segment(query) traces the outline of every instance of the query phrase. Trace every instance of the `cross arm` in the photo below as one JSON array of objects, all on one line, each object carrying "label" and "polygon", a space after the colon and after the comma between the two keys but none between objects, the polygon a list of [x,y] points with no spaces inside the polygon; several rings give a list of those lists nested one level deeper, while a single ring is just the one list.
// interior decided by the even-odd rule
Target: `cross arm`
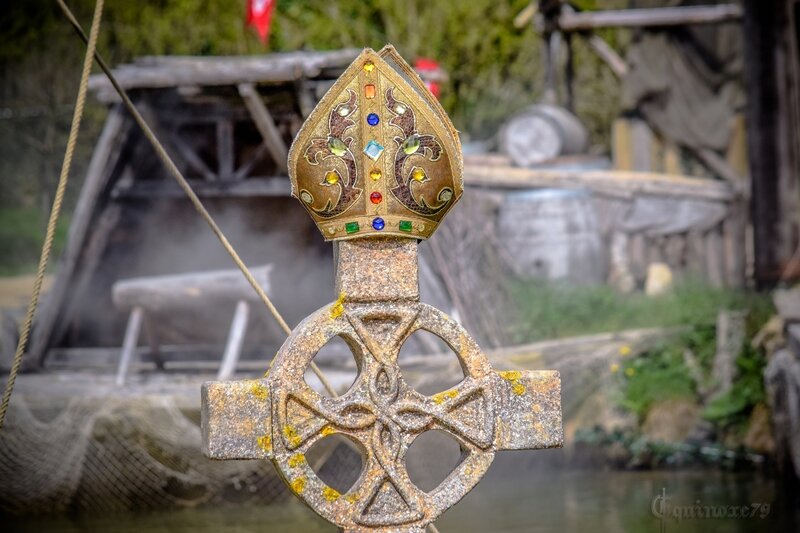
[{"label": "cross arm", "polygon": [[559,371],[502,371],[497,373],[500,378],[499,395],[499,403],[496,413],[496,430],[495,448],[509,450],[553,448],[563,446],[563,435],[561,405],[561,383]]},{"label": "cross arm", "polygon": [[265,459],[271,457],[272,445],[272,433],[270,409],[270,395],[265,379],[221,382],[207,382],[203,384],[201,395],[201,428],[204,454],[213,459]]}]

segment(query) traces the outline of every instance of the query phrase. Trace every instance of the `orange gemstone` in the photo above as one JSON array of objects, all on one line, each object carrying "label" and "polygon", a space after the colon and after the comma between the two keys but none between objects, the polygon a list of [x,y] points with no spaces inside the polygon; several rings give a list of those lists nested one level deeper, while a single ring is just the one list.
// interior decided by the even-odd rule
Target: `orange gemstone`
[{"label": "orange gemstone", "polygon": [[370,199],[373,204],[379,204],[382,200],[382,195],[380,192],[376,191],[372,193],[371,192]]},{"label": "orange gemstone", "polygon": [[364,88],[364,93],[366,98],[368,99],[372,99],[374,98],[376,94],[376,90],[375,85],[371,84],[367,84]]}]

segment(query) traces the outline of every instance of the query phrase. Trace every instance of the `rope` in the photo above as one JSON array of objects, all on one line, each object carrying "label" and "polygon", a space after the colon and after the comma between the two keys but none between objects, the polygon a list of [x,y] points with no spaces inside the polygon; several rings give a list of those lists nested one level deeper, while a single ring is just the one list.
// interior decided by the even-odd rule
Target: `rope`
[{"label": "rope", "polygon": [[[233,261],[256,292],[261,300],[269,310],[287,336],[291,334],[291,330],[270,299],[201,202],[186,179],[179,170],[115,77],[105,61],[95,50],[94,57],[101,68],[122,100],[124,105],[137,123],[163,163],[185,193],[197,211],[206,222],[217,237]],[[84,42],[88,42],[88,38],[80,24],[63,0],[57,0],[58,4],[73,27]],[[334,397],[338,395],[330,382],[317,365],[312,360],[310,367],[328,392]]]},{"label": "rope", "polygon": [[85,104],[89,77],[93,63],[92,59],[96,48],[103,8],[104,0],[97,0],[87,44],[76,102],[67,143],[56,192],[47,226],[46,232],[31,296],[20,332],[20,336],[0,406],[0,429],[2,429],[17,376],[20,370],[32,326],[33,319],[39,302],[43,280],[51,253],[57,222],[61,211]]}]

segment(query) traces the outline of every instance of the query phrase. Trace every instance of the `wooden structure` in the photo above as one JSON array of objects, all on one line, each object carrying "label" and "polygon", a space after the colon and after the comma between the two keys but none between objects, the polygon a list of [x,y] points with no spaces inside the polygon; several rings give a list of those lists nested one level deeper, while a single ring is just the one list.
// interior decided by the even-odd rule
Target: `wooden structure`
[{"label": "wooden structure", "polygon": [[[285,171],[287,147],[312,107],[357,53],[356,49],[327,52],[300,52],[248,57],[148,57],[116,69],[117,77],[195,190],[242,251],[247,262],[265,264],[273,261],[264,243],[282,241],[282,227],[293,226],[292,242],[299,247],[294,258],[285,259],[291,265],[301,257],[328,256],[315,229],[288,198],[289,184]],[[52,291],[36,322],[31,349],[34,357],[42,363],[49,349],[61,346],[118,346],[125,318],[109,311],[112,285],[117,279],[230,267],[229,260],[213,242],[203,240],[210,235],[136,126],[118,103],[105,76],[94,76],[89,84],[100,100],[110,105],[108,117],[95,149],[70,227],[68,242]],[[315,295],[310,282],[304,295],[302,286],[286,307],[291,320],[298,319],[324,300],[325,295]],[[275,265],[289,277],[303,272]],[[278,280],[275,297],[280,301],[282,281]]]},{"label": "wooden structure", "polygon": [[465,167],[465,180],[468,185],[502,191],[541,189],[579,189],[589,191],[597,214],[601,233],[609,249],[609,269],[612,283],[615,275],[632,276],[638,285],[643,284],[648,265],[655,262],[665,262],[679,275],[705,280],[715,286],[742,287],[745,283],[746,258],[745,245],[746,213],[742,200],[731,185],[722,181],[674,175],[610,170],[602,171],[540,170],[516,168],[502,165],[470,164],[469,158]]}]

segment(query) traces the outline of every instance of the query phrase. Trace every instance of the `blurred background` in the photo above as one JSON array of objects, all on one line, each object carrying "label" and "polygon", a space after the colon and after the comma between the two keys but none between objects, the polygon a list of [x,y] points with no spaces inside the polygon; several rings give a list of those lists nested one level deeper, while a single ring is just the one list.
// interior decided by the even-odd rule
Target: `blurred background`
[{"label": "blurred background", "polygon": [[[97,48],[178,167],[291,326],[333,299],[333,252],[289,190],[286,150],[313,106],[363,48],[392,44],[412,64],[459,129],[465,154],[465,196],[431,239],[420,244],[421,299],[452,315],[475,337],[496,369],[557,369],[563,378],[564,449],[500,453],[482,484],[437,522],[441,531],[644,531],[658,530],[796,531],[800,525],[800,291],[794,287],[800,274],[800,2],[789,0],[711,2],[670,0],[488,1],[141,0],[106,2]],[[200,453],[199,386],[205,380],[260,377],[285,337],[168,172],[100,69],[95,68],[42,300],[0,441],[0,512],[13,531],[335,530],[294,499],[268,462],[211,462]],[[86,49],[54,0],[10,0],[0,17],[0,372],[9,374],[61,167]],[[404,343],[399,361],[407,383],[426,395],[448,390],[463,378],[457,357],[439,338],[418,331]],[[459,460],[458,443],[434,430],[414,441],[406,460],[412,481],[424,490],[433,490]],[[332,436],[316,444],[308,460],[321,479],[343,493],[356,482],[362,460],[351,448]],[[341,394],[357,379],[356,363],[344,342],[331,342],[315,358]],[[751,505],[751,517],[661,519],[653,509],[664,493],[672,507]],[[74,0],[67,3],[88,33],[95,2]],[[322,390],[309,371],[307,385]]]}]

